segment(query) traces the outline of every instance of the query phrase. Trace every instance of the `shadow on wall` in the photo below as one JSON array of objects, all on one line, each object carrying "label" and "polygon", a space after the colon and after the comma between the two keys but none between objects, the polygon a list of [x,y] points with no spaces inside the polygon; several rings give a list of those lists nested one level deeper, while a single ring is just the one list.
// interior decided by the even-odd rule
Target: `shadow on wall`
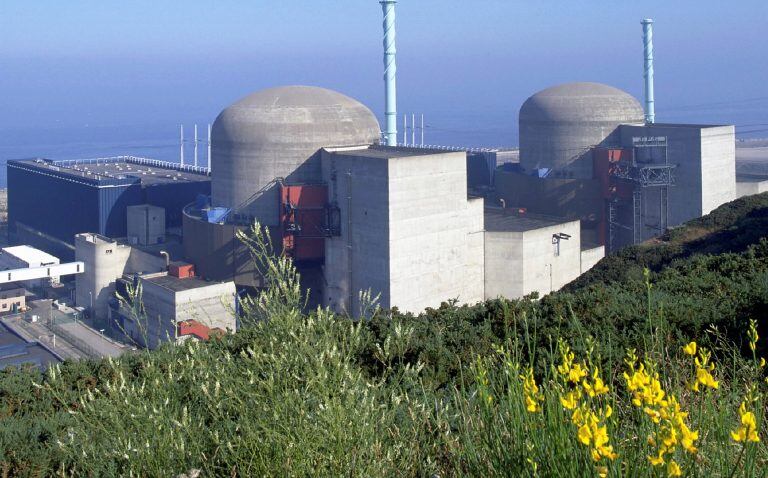
[{"label": "shadow on wall", "polygon": [[497,194],[505,200],[507,207],[524,208],[529,212],[572,219],[580,219],[586,222],[593,222],[601,220],[603,204],[599,180],[592,179],[540,178],[515,172],[500,170],[496,172],[495,185]]}]

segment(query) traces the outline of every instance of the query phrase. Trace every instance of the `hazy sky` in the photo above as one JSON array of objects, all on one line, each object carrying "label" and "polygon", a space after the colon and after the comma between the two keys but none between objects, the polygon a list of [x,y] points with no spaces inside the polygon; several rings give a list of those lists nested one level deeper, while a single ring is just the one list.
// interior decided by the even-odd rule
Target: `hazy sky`
[{"label": "hazy sky", "polygon": [[[105,141],[119,129],[127,139],[153,141],[168,137],[172,142],[176,123],[210,122],[224,106],[257,89],[282,84],[309,84],[333,88],[361,100],[382,118],[381,8],[376,0],[152,0],[0,0],[0,130],[3,142],[36,141],[34,132],[66,131],[70,140]],[[732,122],[746,131],[768,123],[768,0],[561,1],[547,0],[401,0],[398,4],[398,111],[425,113],[433,143],[516,144],[516,116],[521,103],[534,92],[554,84],[572,81],[598,81],[614,85],[642,98],[642,48],[640,19],[651,16],[655,21],[657,120],[662,121]]]}]

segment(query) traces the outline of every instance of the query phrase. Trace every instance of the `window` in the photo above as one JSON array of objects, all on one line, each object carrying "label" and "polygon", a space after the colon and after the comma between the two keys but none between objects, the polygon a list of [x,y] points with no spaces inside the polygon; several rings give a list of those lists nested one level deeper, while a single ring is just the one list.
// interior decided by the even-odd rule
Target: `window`
[{"label": "window", "polygon": [[112,249],[106,249],[105,252],[105,254],[112,254]]}]

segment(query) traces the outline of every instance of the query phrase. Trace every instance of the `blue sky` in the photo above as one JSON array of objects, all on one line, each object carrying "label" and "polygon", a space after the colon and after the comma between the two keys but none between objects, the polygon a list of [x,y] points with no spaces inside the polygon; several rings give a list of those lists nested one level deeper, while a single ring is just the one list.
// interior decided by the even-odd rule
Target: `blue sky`
[{"label": "blue sky", "polygon": [[[174,138],[176,123],[211,122],[221,108],[252,91],[281,84],[312,84],[336,89],[362,101],[382,117],[381,8],[375,0],[199,0],[171,1],[3,0],[0,5],[0,127],[7,141],[21,141],[26,149],[38,142],[37,132],[66,131],[66,139],[83,143],[121,139],[149,143]],[[432,128],[430,140],[446,144],[503,145],[516,143],[516,116],[521,103],[534,92],[554,84],[571,81],[605,81],[642,98],[642,50],[640,18],[653,17],[655,22],[657,117],[660,121],[728,122],[745,125],[768,123],[768,55],[765,38],[768,21],[768,0],[580,1],[514,0],[401,0],[398,5],[399,112],[423,112]]]}]

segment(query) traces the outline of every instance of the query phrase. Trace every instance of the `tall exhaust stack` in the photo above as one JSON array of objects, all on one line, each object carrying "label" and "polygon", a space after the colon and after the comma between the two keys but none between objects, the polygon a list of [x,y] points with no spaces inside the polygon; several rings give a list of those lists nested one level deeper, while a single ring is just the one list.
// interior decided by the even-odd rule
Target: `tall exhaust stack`
[{"label": "tall exhaust stack", "polygon": [[383,38],[384,54],[384,59],[385,105],[386,127],[384,134],[387,146],[397,146],[397,139],[396,82],[395,12],[396,0],[383,0],[379,2],[382,6],[384,16],[383,20],[384,40]]},{"label": "tall exhaust stack", "polygon": [[644,69],[645,91],[645,120],[647,124],[651,124],[655,122],[654,89],[653,43],[652,40],[653,32],[653,19],[645,19],[641,21],[643,31],[644,53]]}]

